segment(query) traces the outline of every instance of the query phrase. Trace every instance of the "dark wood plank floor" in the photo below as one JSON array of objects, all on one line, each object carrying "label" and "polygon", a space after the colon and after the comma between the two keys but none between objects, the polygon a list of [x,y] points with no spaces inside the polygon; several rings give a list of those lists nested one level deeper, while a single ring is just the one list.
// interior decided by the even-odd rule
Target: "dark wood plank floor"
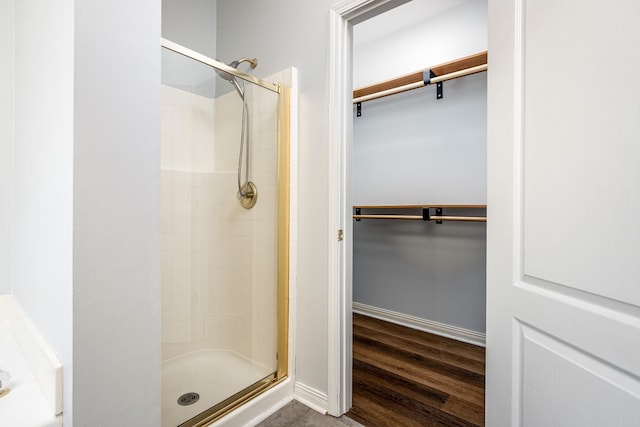
[{"label": "dark wood plank floor", "polygon": [[484,348],[393,324],[354,313],[353,350],[353,407],[346,415],[368,427],[406,426],[411,427],[442,426],[484,426],[485,353]]}]

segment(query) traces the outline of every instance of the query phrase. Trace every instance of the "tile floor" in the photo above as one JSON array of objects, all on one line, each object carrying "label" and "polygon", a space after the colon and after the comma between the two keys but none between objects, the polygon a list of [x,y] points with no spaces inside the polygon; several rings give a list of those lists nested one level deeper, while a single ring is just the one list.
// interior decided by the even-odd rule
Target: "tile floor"
[{"label": "tile floor", "polygon": [[365,427],[360,424],[344,416],[337,418],[327,415],[323,415],[295,400],[286,405],[278,411],[262,422],[255,427]]}]

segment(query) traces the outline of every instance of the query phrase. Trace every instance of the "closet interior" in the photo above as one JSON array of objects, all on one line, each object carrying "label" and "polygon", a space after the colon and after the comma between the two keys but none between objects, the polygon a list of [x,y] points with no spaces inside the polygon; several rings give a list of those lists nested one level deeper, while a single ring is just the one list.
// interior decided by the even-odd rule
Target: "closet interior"
[{"label": "closet interior", "polygon": [[[415,0],[354,27],[353,63],[354,67],[352,173],[353,247],[353,311],[356,316],[365,316],[449,338],[478,348],[482,355],[474,351],[473,369],[451,379],[452,390],[465,388],[465,378],[475,378],[469,389],[479,414],[469,425],[482,425],[484,382],[484,355],[486,304],[486,195],[487,3],[483,0]],[[393,370],[394,361],[406,356],[392,353],[386,343],[366,334],[368,329],[355,321],[354,348],[364,344],[367,352],[382,351],[382,355],[369,360],[387,361],[374,368]],[[357,390],[363,368],[373,369],[360,349],[354,356],[354,411],[361,402]],[[435,363],[429,355],[412,354],[410,358],[423,358],[431,367]],[[408,342],[397,344],[414,353],[415,347]],[[435,388],[426,374],[420,384]],[[444,387],[441,392],[452,400],[454,392]],[[400,370],[392,381],[405,381]],[[420,7],[436,11],[425,16]],[[449,358],[465,359],[454,351]],[[446,416],[463,417],[445,410]],[[456,395],[463,403],[468,397]],[[455,345],[442,344],[448,348],[459,348]]]}]

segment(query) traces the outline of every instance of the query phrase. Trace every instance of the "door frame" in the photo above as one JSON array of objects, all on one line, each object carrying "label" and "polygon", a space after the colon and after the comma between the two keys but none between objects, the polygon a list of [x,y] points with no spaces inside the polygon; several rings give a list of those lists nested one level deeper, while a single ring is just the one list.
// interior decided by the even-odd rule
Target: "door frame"
[{"label": "door frame", "polygon": [[352,261],[351,178],[352,116],[352,26],[406,3],[410,0],[345,0],[336,4],[330,9],[328,74],[329,78],[329,128],[328,183],[329,187],[328,202],[328,332],[328,413],[338,417],[351,409],[352,399]]}]

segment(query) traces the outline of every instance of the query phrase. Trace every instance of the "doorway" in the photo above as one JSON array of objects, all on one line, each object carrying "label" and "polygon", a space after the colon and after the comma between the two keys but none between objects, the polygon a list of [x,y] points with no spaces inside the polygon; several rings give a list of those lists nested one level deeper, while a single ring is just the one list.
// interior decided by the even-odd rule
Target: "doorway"
[{"label": "doorway", "polygon": [[[344,231],[346,244],[332,245],[332,259],[337,260],[332,277],[340,284],[334,289],[330,289],[330,304],[337,304],[332,307],[340,316],[334,316],[330,312],[330,321],[334,322],[330,330],[331,339],[340,350],[336,353],[330,353],[330,369],[332,375],[329,382],[330,414],[340,414],[351,407],[351,356],[353,339],[351,333],[352,297],[355,293],[352,277],[362,274],[354,270],[354,255],[352,243],[354,239],[353,205],[358,196],[353,190],[360,192],[359,185],[351,176],[353,169],[352,162],[357,154],[351,142],[353,138],[352,112],[342,106],[343,102],[338,102],[339,107],[335,112],[332,130],[343,145],[337,147],[331,146],[332,152],[330,158],[337,173],[332,176],[337,176],[333,190],[339,205],[339,216],[333,219],[338,229]],[[333,47],[350,53],[346,56],[338,54],[333,59],[338,62],[343,59],[344,65],[336,67],[330,69],[346,69],[348,76],[340,76],[338,72],[331,76],[336,84],[330,84],[338,92],[334,98],[339,100],[345,92],[351,95],[352,88],[358,86],[357,82],[351,81],[351,69],[355,70],[357,65],[353,61],[357,47],[351,50],[353,39],[353,25],[363,23],[379,12],[385,12],[404,2],[395,2],[392,6],[387,3],[379,2],[375,8],[369,3],[366,7],[363,2],[355,1],[346,6],[343,1],[343,9],[339,10],[334,9]],[[424,66],[410,63],[413,58],[409,58],[401,69],[391,72],[396,75],[405,74]],[[402,314],[400,309],[391,309],[383,307],[382,313]],[[444,89],[451,95],[461,85],[457,84]],[[362,115],[374,114],[365,103],[362,108]],[[411,201],[405,199],[402,203],[392,199],[393,204],[404,204]],[[439,64],[438,60],[432,59],[427,65]],[[419,229],[432,224],[415,224]],[[391,60],[387,61],[395,66],[401,61]],[[423,198],[415,203],[430,202]],[[384,15],[391,15],[400,9],[396,9]],[[405,317],[418,318],[422,316],[409,315]],[[399,95],[399,97],[410,98],[410,95]],[[386,298],[383,293],[378,295],[384,300]],[[332,210],[332,215],[336,217],[336,210]],[[448,227],[444,225],[436,233]],[[470,2],[461,1],[459,6]],[[486,160],[481,161],[486,168]],[[484,310],[480,317],[484,320]],[[411,4],[425,3],[416,1]],[[445,201],[441,196],[438,201]],[[334,403],[332,396],[337,396]],[[484,279],[484,271],[480,274]],[[350,100],[345,105],[350,106]],[[397,227],[407,227],[403,224]],[[481,303],[484,309],[484,299]],[[453,322],[439,322],[444,324]],[[405,213],[401,211],[393,213]],[[484,323],[480,329],[484,329]]]}]

